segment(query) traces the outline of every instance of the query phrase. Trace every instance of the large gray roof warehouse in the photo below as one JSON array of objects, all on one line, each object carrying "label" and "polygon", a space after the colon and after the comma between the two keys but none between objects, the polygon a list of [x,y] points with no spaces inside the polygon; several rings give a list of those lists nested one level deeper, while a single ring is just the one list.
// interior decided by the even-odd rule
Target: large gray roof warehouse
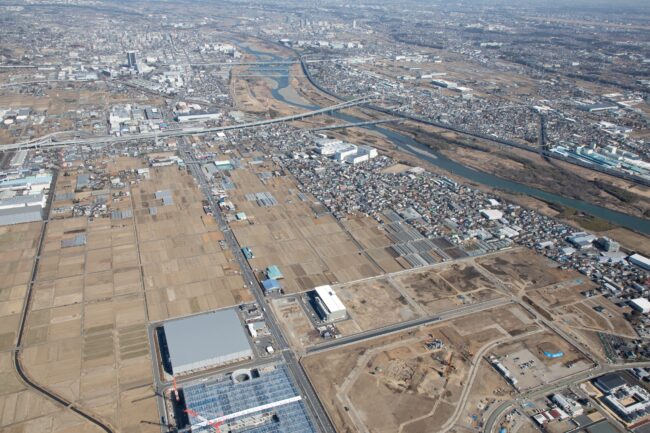
[{"label": "large gray roof warehouse", "polygon": [[174,375],[213,366],[221,365],[252,357],[253,353],[241,323],[235,311],[231,309],[227,309],[170,321],[164,324],[165,339]]}]

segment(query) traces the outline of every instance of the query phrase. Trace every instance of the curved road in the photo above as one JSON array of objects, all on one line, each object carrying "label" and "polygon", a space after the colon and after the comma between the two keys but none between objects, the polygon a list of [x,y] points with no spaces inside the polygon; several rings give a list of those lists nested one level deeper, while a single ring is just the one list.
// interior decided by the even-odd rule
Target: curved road
[{"label": "curved road", "polygon": [[601,375],[607,373],[630,369],[636,367],[650,367],[650,362],[640,362],[618,365],[614,365],[602,366],[580,373],[572,379],[566,378],[548,385],[528,391],[519,395],[517,399],[505,401],[491,412],[485,424],[483,431],[485,433],[492,433],[497,422],[506,411],[519,401],[534,397],[548,394],[576,383],[584,381]]},{"label": "curved road", "polygon": [[[97,426],[106,433],[114,433],[114,430],[108,425],[77,407],[73,406],[72,402],[68,401],[50,390],[31,379],[25,371],[22,365],[20,355],[23,338],[32,296],[33,288],[36,277],[48,222],[47,218],[43,224],[40,235],[34,263],[30,280],[27,288],[19,325],[13,359],[13,365],[16,372],[21,379],[26,385],[47,398],[67,408],[81,417]],[[54,195],[53,192],[49,195],[46,213],[48,217],[52,199]],[[55,184],[57,176],[56,171],[52,183]]]}]

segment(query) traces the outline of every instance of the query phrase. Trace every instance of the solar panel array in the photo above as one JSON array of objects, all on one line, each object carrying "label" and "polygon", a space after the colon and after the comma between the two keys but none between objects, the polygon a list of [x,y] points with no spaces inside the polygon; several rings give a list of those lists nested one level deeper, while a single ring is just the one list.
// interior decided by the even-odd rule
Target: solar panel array
[{"label": "solar panel array", "polygon": [[[259,376],[242,382],[236,383],[229,378],[223,378],[184,386],[183,390],[187,407],[201,416],[208,419],[212,419],[288,399],[298,395],[296,388],[289,378],[286,365],[280,364],[260,369]],[[251,422],[251,427],[246,429],[246,433],[317,433],[308,417],[303,401],[296,401],[290,403],[227,420],[226,423],[244,422],[249,417]],[[260,415],[274,415],[267,418],[268,422],[257,424],[253,421]],[[192,428],[192,432],[210,432],[210,427],[197,426]],[[199,418],[190,415],[190,422],[193,426],[202,422]]]}]

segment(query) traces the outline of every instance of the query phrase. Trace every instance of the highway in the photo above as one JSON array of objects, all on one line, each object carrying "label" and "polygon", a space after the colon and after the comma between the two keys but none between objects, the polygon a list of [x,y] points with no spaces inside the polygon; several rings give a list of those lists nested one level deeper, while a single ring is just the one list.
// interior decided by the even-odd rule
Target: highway
[{"label": "highway", "polygon": [[[263,291],[256,278],[248,262],[242,252],[241,247],[230,229],[218,204],[211,193],[211,188],[199,164],[187,164],[190,170],[197,181],[208,202],[214,216],[239,266],[246,285],[254,296],[259,306],[263,309],[266,322],[271,333],[277,345],[275,349],[279,351],[303,397],[309,412],[318,430],[323,433],[335,433],[335,430],[303,369],[298,360],[291,350],[279,326],[272,309],[268,307]],[[191,149],[182,138],[179,148],[182,157],[189,162],[194,161]]]},{"label": "highway", "polygon": [[63,141],[52,141],[50,136],[47,140],[33,139],[25,142],[1,145],[0,151],[8,151],[24,149],[51,147],[57,147],[71,145],[86,145],[123,142],[170,137],[178,137],[224,131],[242,129],[293,121],[328,113],[356,106],[378,98],[378,95],[370,95],[364,97],[355,99],[315,110],[276,118],[244,123],[210,128],[200,127],[161,131],[163,132],[144,133],[136,135],[116,136],[100,136],[84,139],[78,139]]}]

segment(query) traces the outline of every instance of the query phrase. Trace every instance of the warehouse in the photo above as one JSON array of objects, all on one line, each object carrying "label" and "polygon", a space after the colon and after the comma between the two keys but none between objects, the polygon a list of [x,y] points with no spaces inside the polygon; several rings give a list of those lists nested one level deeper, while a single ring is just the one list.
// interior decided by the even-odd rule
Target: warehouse
[{"label": "warehouse", "polygon": [[270,265],[270,266],[266,268],[266,274],[268,279],[276,280],[284,278],[281,272],[277,266],[275,265]]},{"label": "warehouse", "polygon": [[491,221],[501,219],[503,216],[503,212],[499,210],[493,209],[481,209],[480,212],[483,217]]},{"label": "warehouse", "polygon": [[234,310],[227,309],[174,320],[167,322],[159,330],[160,345],[165,369],[173,375],[181,374],[252,358],[253,353],[239,318]]},{"label": "warehouse", "polygon": [[268,295],[274,293],[280,293],[282,289],[282,287],[278,280],[271,279],[267,279],[261,282],[264,289],[265,294]]},{"label": "warehouse", "polygon": [[0,209],[4,209],[25,207],[36,206],[45,207],[47,200],[47,195],[41,193],[37,193],[39,194],[16,195],[12,197],[0,200]]},{"label": "warehouse", "polygon": [[650,259],[649,259],[642,255],[637,253],[632,255],[628,257],[628,261],[633,264],[643,269],[648,270],[650,271]]},{"label": "warehouse", "polygon": [[315,287],[316,297],[316,308],[323,321],[332,321],[345,319],[347,315],[345,306],[333,290],[329,285]]},{"label": "warehouse", "polygon": [[635,310],[644,314],[646,314],[650,313],[650,301],[647,300],[649,299],[643,298],[635,298],[637,299],[632,299],[628,301],[628,304]]},{"label": "warehouse", "polygon": [[42,208],[39,206],[23,206],[25,207],[14,208],[0,209],[0,226],[31,222],[42,220]]}]

